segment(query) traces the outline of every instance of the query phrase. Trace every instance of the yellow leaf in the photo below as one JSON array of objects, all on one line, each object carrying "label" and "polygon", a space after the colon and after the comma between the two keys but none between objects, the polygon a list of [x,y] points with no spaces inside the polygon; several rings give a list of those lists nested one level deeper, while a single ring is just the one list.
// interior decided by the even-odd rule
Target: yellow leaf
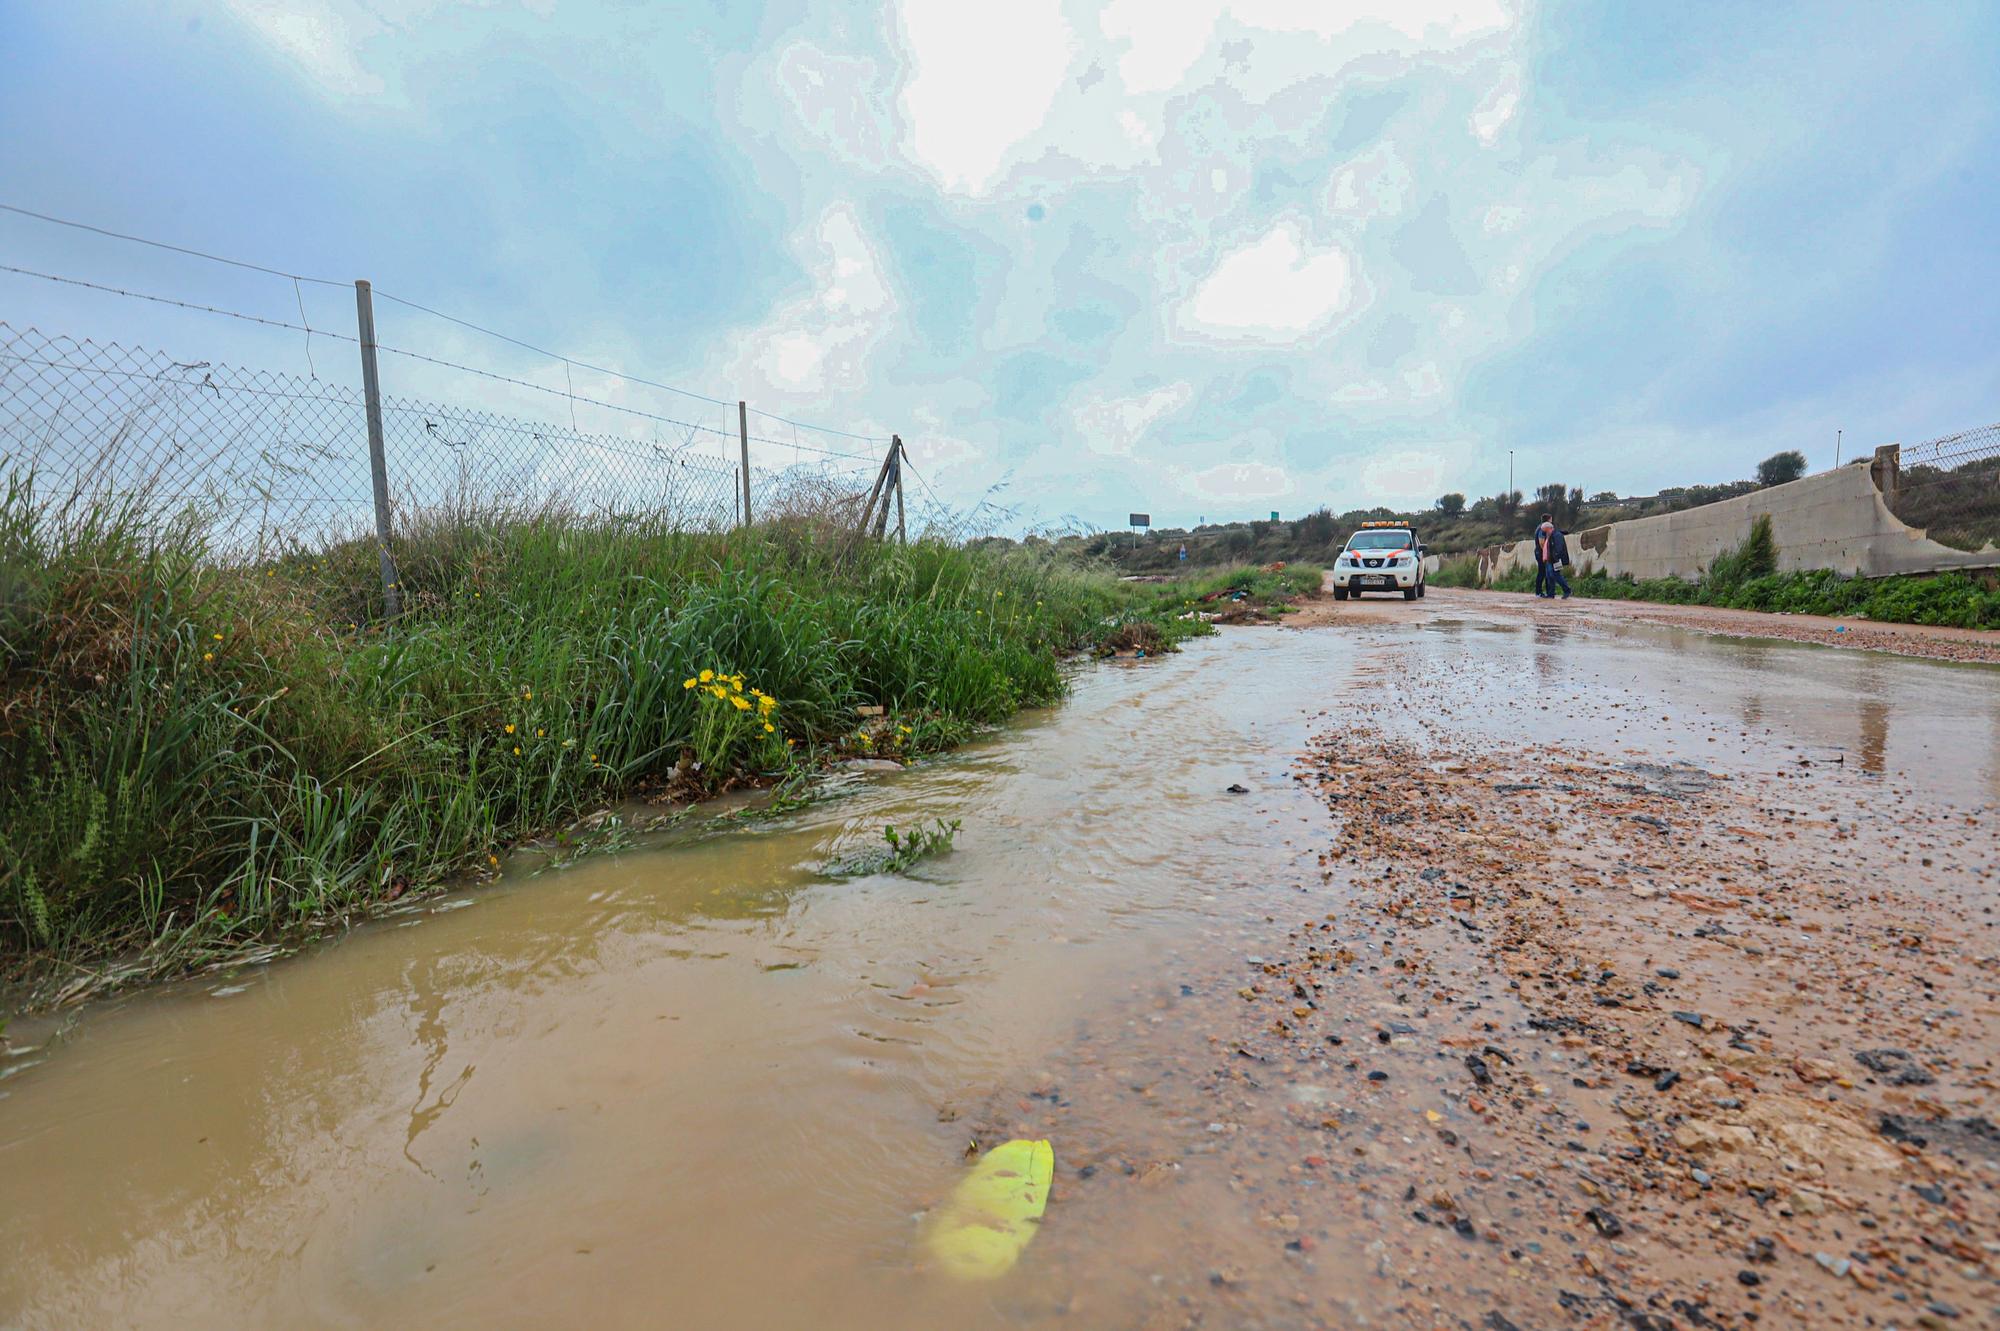
[{"label": "yellow leaf", "polygon": [[980,1280],[996,1278],[1012,1268],[1039,1228],[1053,1175],[1054,1157],[1049,1141],[1012,1140],[993,1147],[967,1174],[930,1224],[927,1247],[947,1272],[961,1279]]}]

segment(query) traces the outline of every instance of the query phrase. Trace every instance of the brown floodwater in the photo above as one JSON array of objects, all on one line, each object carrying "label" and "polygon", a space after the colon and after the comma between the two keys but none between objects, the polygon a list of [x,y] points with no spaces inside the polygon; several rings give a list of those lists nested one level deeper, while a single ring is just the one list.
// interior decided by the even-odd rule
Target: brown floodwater
[{"label": "brown floodwater", "polygon": [[[1150,663],[1085,670],[1070,701],[946,759],[859,781],[844,797],[748,827],[672,834],[623,853],[430,901],[280,964],[106,1003],[12,1066],[0,1092],[0,1324],[26,1326],[575,1326],[941,1326],[1011,1320],[1022,1285],[966,1286],[921,1269],[917,1217],[964,1168],[958,1109],[1038,1078],[1084,1014],[1130,991],[1165,947],[1251,928],[1241,894],[1266,893],[1311,846],[1298,825],[1224,792],[1235,781],[1269,794],[1306,736],[1306,710],[1344,645],[1336,638],[1239,634]],[[905,876],[828,877],[826,864],[877,843],[881,826],[960,818],[956,851]],[[1117,1236],[1071,1236],[1115,1264]]]},{"label": "brown floodwater", "polygon": [[[1330,824],[1326,809],[1291,780],[1309,736],[1363,710],[1394,727],[1489,737],[1546,731],[1572,745],[1759,773],[1797,752],[1980,806],[2000,792],[2000,673],[1639,629],[1587,636],[1414,613],[1409,624],[1344,631],[1240,630],[1155,661],[1085,668],[1070,700],[953,755],[891,775],[857,777],[839,798],[743,826],[680,826],[619,853],[425,901],[284,962],[107,1001],[49,1031],[30,1026],[0,1067],[0,1325],[11,1327],[741,1326],[914,1327],[1154,1324],[1164,1289],[1230,1284],[1232,1254],[1269,1248],[1266,1216],[1198,1143],[1232,1133],[1230,1105],[1205,1102],[1182,1076],[1243,962],[1296,915]],[[1016,1270],[992,1284],[957,1283],[923,1262],[920,1220],[962,1174],[969,1136],[1016,1122],[1050,1134],[1058,1165],[1046,1225]],[[904,875],[834,876],[826,866],[878,843],[881,827],[959,818],[957,849]],[[1464,682],[1465,705],[1418,714],[1379,707],[1393,661]],[[1312,1268],[1312,1289],[1365,1300],[1365,1227]],[[1335,1094],[1295,1069],[1273,1091],[1316,1114]],[[1078,1165],[1140,1181],[1110,1197],[1090,1194]],[[1398,1114],[1425,1102],[1421,1079],[1399,1093]],[[1169,1170],[1171,1191],[1139,1185]]]}]

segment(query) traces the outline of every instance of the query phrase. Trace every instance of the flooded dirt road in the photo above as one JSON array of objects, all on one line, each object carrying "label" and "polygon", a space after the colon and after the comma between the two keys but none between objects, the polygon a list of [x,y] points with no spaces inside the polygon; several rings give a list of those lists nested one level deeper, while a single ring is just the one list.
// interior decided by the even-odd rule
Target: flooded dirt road
[{"label": "flooded dirt road", "polygon": [[[1361,623],[1230,632],[1163,660],[1087,669],[1071,701],[968,750],[752,827],[696,834],[411,908],[297,960],[107,1003],[54,1032],[21,1027],[0,1070],[0,1326],[999,1326],[1003,1327],[1714,1325],[1991,1324],[1996,1161],[1977,1125],[1993,1117],[1997,929],[1992,806],[2000,790],[2000,672],[1626,626],[1594,633],[1440,608],[1436,600]],[[1057,1169],[1043,1230],[1009,1276],[961,1284],[924,1263],[918,1228],[978,1148],[1023,1135],[1050,1139]],[[898,823],[961,818],[957,851],[906,876],[827,877],[822,868]],[[1769,1096],[1812,1140],[1745,1118]],[[1902,1051],[1875,1072],[1854,1049]]]},{"label": "flooded dirt road", "polygon": [[[1432,613],[1467,613],[1481,617],[1531,618],[1554,625],[1613,628],[1620,624],[1639,623],[1742,638],[1780,640],[1938,660],[2000,664],[2000,632],[1944,626],[1876,622],[1860,618],[1764,612],[1695,605],[1679,605],[1578,596],[1554,602],[1538,600],[1531,593],[1457,588],[1431,588]],[[1305,622],[1322,624],[1382,617],[1391,599],[1374,597],[1343,606],[1327,600],[1308,606]]]}]

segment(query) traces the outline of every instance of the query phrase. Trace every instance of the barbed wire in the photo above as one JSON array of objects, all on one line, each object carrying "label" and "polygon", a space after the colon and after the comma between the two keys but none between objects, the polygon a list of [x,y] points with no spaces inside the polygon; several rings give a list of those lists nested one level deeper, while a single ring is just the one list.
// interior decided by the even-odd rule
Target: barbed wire
[{"label": "barbed wire", "polygon": [[[400,356],[434,366],[568,399],[572,404],[581,403],[659,423],[709,434],[725,441],[738,440],[740,433],[575,393],[573,388],[561,389],[396,346],[377,343],[378,353]],[[0,271],[243,321],[258,325],[330,338],[352,345],[359,345],[355,336],[232,310],[0,263]],[[840,451],[798,441],[751,435],[748,441],[855,461],[873,461],[867,455]],[[565,365],[608,374],[651,386],[648,382],[576,362],[564,361]],[[701,399],[720,406],[730,405],[715,399]]]},{"label": "barbed wire", "polygon": [[115,239],[291,280],[335,287],[350,287],[350,283],[304,275],[182,246],[116,231],[90,224],[55,216],[0,201],[0,211]]},{"label": "barbed wire", "polygon": [[805,429],[864,442],[883,444],[888,442],[888,436],[853,433],[830,427],[801,422],[785,416],[745,405],[750,415],[758,416],[800,429]]},{"label": "barbed wire", "polygon": [[[444,311],[405,296],[375,288],[375,296],[562,363],[567,369],[575,367],[716,406],[728,407],[730,401],[641,376],[584,361]],[[296,290],[303,283],[342,288],[352,287],[352,283],[306,275],[52,215],[1,201],[0,211],[93,234],[289,280]],[[301,325],[197,303],[143,293],[84,280],[1,265],[8,272],[304,333],[309,368],[313,368],[309,340],[316,334],[356,343],[355,337],[310,328],[300,293]],[[888,437],[858,433],[803,421],[754,408],[746,408],[751,414],[822,434],[867,443],[886,443]]]},{"label": "barbed wire", "polygon": [[333,338],[358,345],[358,337],[328,331],[314,330],[307,326],[241,312],[113,286],[83,279],[48,273],[8,264],[0,264],[0,271],[65,285],[80,287],[118,296],[177,307],[188,310],[221,316],[261,325]]}]

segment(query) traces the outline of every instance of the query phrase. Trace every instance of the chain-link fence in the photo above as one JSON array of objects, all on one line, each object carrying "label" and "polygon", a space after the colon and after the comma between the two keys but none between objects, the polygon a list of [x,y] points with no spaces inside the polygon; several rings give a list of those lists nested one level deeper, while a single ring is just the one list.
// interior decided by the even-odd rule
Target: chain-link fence
[{"label": "chain-link fence", "polygon": [[[0,454],[10,472],[33,471],[37,495],[45,501],[135,497],[199,512],[218,555],[255,559],[289,548],[372,534],[374,522],[365,404],[360,389],[318,378],[181,359],[149,349],[83,340],[0,323]],[[716,453],[739,442],[718,429],[648,417],[630,434],[602,432],[384,393],[382,420],[393,529],[429,514],[561,506],[571,512],[640,516],[680,530],[721,529],[742,520],[741,465]],[[850,509],[857,515],[879,459],[759,439],[778,467],[752,467],[752,512],[761,518],[774,504],[805,503],[836,515]]]},{"label": "chain-link fence", "polygon": [[1900,445],[1896,478],[1885,495],[1895,515],[1909,525],[1925,529],[1931,539],[1960,550],[1974,551],[2000,547],[2000,423],[1915,444]]}]

